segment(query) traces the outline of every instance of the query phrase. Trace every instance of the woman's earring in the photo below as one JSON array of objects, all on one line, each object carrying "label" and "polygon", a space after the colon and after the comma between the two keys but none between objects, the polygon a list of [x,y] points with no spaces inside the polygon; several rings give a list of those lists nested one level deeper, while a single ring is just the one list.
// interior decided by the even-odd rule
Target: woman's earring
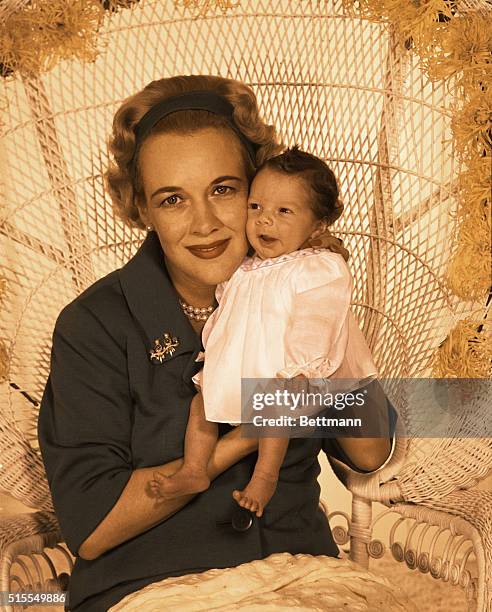
[{"label": "woman's earring", "polygon": [[154,227],[151,225],[147,225],[146,228],[148,232],[154,231]]}]

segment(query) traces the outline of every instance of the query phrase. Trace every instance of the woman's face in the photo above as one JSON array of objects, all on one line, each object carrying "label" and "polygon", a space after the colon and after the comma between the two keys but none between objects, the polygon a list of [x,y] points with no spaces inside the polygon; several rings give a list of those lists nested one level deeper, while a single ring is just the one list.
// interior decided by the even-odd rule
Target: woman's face
[{"label": "woman's face", "polygon": [[152,135],[143,145],[139,154],[140,169],[146,205],[141,211],[141,217],[145,224],[152,224],[159,237],[166,259],[167,268],[176,288],[184,297],[228,279],[240,264],[246,253],[248,246],[245,234],[247,211],[248,183],[239,143],[234,135],[221,130],[211,128],[184,135],[173,133]]}]

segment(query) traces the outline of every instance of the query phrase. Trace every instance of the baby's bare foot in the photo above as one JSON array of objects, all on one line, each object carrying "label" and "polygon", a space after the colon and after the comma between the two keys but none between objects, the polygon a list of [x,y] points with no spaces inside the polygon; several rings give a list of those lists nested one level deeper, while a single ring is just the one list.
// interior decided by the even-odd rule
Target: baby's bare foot
[{"label": "baby's bare foot", "polygon": [[149,486],[153,494],[164,499],[171,499],[182,495],[202,492],[210,486],[210,480],[205,471],[201,471],[191,468],[182,467],[176,472],[170,476],[166,476],[158,472],[154,472],[154,480],[151,481]]},{"label": "baby's bare foot", "polygon": [[265,507],[272,497],[277,485],[277,478],[268,474],[258,473],[255,471],[250,481],[243,491],[234,490],[232,496],[240,506],[256,513],[256,517],[261,517]]}]

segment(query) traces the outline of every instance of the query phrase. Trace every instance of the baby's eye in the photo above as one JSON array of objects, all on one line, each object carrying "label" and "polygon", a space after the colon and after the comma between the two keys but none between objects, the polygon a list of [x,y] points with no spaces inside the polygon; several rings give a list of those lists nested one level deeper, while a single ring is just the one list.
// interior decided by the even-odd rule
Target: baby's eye
[{"label": "baby's eye", "polygon": [[248,208],[252,210],[259,210],[260,206],[259,204],[254,202],[250,202],[249,204],[248,202]]},{"label": "baby's eye", "polygon": [[229,194],[230,192],[234,190],[234,188],[230,186],[224,185],[219,185],[215,187],[214,192],[218,194],[218,195],[222,195]]},{"label": "baby's eye", "polygon": [[160,204],[160,206],[164,206],[164,207],[168,206],[170,207],[178,204],[181,199],[180,195],[174,194],[164,199]]},{"label": "baby's eye", "polygon": [[279,210],[279,212],[287,214],[288,213],[292,213],[292,210],[288,208],[284,207],[281,207]]}]

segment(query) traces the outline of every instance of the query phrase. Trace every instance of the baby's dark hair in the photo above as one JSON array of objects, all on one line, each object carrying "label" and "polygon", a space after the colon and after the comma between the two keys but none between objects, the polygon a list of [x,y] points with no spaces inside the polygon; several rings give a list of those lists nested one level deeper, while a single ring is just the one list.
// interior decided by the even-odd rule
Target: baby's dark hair
[{"label": "baby's dark hair", "polygon": [[344,207],[339,197],[339,189],[335,175],[325,162],[313,155],[303,151],[296,145],[286,150],[282,154],[269,158],[257,169],[257,173],[264,169],[269,169],[292,175],[298,175],[304,178],[313,195],[312,208],[313,212],[318,219],[325,219],[329,226],[336,221],[342,214]]}]

